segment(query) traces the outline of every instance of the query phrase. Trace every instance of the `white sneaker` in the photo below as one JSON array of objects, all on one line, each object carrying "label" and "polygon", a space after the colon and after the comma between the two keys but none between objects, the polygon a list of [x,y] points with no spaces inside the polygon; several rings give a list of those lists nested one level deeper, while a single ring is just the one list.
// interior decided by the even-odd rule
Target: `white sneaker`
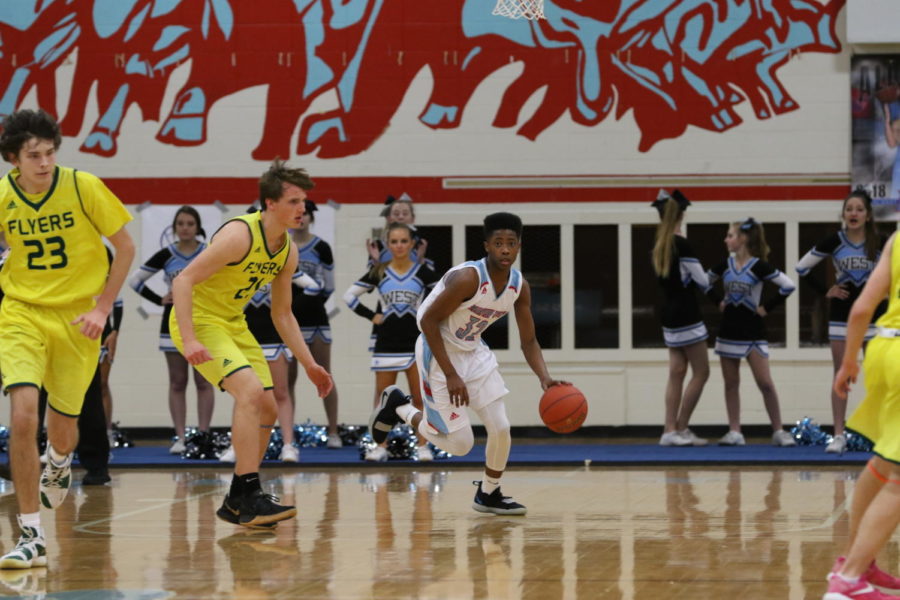
[{"label": "white sneaker", "polygon": [[71,465],[73,454],[69,453],[60,465],[55,464],[53,460],[48,457],[48,461],[42,472],[40,480],[40,492],[39,496],[42,505],[47,508],[54,509],[60,505],[64,500],[68,493],[71,482]]},{"label": "white sneaker", "polygon": [[172,445],[169,449],[169,454],[181,454],[185,449],[185,445],[181,438],[175,437]]},{"label": "white sneaker", "polygon": [[772,445],[780,447],[791,447],[796,446],[796,442],[793,437],[789,432],[782,429],[774,432],[772,436]]},{"label": "white sneaker", "polygon": [[14,549],[0,558],[0,569],[29,569],[35,567],[43,567],[47,565],[46,546],[42,528],[26,527],[21,524],[21,517],[18,517],[21,535]]},{"label": "white sneaker", "polygon": [[826,446],[825,452],[830,453],[843,453],[846,449],[847,442],[845,434],[834,435],[831,442]]},{"label": "white sneaker", "polygon": [[40,463],[42,466],[47,464],[47,452],[45,449],[44,453],[41,454],[39,458]]},{"label": "white sneaker", "polygon": [[372,462],[384,462],[388,460],[388,453],[385,447],[379,446],[375,446],[375,447],[367,451],[365,455],[365,460]]},{"label": "white sneaker", "polygon": [[708,441],[705,439],[699,437],[692,431],[689,428],[678,432],[682,437],[690,441],[690,445],[695,446],[704,446],[708,445]]},{"label": "white sneaker", "polygon": [[738,431],[729,430],[718,442],[718,445],[729,446],[742,446],[746,444],[744,436]]},{"label": "white sneaker", "polygon": [[685,437],[678,431],[671,431],[673,432],[663,433],[659,441],[659,445],[668,447],[675,446],[682,447],[691,445],[690,439]]},{"label": "white sneaker", "polygon": [[280,456],[280,459],[282,462],[295,463],[299,462],[299,450],[291,444],[287,444],[283,446]]},{"label": "white sneaker", "polygon": [[327,441],[326,446],[329,449],[339,449],[343,447],[343,443],[340,437],[337,433],[329,433],[327,437]]},{"label": "white sneaker", "polygon": [[432,451],[430,447],[426,444],[426,445],[417,447],[417,457],[419,462],[430,462],[434,460],[434,456]]},{"label": "white sneaker", "polygon": [[219,455],[218,460],[221,462],[225,462],[232,463],[236,462],[236,456],[235,451],[233,446],[234,445],[230,446],[224,451]]}]

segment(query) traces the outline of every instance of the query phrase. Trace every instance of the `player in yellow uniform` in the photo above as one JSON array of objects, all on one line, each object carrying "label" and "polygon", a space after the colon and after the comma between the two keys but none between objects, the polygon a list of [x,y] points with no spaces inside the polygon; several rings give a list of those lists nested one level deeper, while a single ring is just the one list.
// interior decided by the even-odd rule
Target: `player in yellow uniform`
[{"label": "player in yellow uniform", "polygon": [[299,326],[291,311],[292,277],[297,267],[298,251],[288,235],[288,228],[299,226],[305,210],[306,191],[314,186],[305,170],[290,168],[277,159],[259,181],[259,198],[262,211],[230,219],[213,237],[209,245],[172,283],[174,309],[170,317],[170,331],[173,342],[191,364],[208,380],[234,397],[232,442],[236,455],[235,471],[230,490],[216,514],[223,520],[250,528],[269,527],[296,514],[295,507],[279,505],[261,489],[258,472],[277,414],[270,371],[260,346],[247,327],[242,309],[257,290],[271,284],[271,317],[279,335],[306,371],[321,397],[326,396],[333,385],[329,373],[314,361],[305,343]]},{"label": "player in yellow uniform", "polygon": [[[38,503],[54,509],[65,499],[71,480],[70,464],[77,441],[77,419],[99,358],[101,333],[135,254],[133,241],[123,226],[132,219],[122,203],[95,175],[56,165],[56,153],[62,140],[56,120],[43,111],[21,110],[10,115],[1,123],[0,154],[15,167],[0,182],[0,224],[11,252],[0,270],[0,287],[6,295],[0,309],[0,369],[4,386],[11,398],[10,461],[19,509],[18,517],[22,533],[15,549],[0,558],[0,569],[46,566],[47,560]],[[39,460],[35,440],[38,424],[38,394],[42,385],[48,392],[48,463],[39,477]],[[106,237],[115,249],[115,258],[110,266],[102,237]]]},{"label": "player in yellow uniform", "polygon": [[829,585],[824,600],[871,600],[896,597],[879,591],[900,592],[900,579],[881,570],[874,560],[893,533],[900,518],[900,382],[897,365],[900,360],[900,248],[894,235],[885,245],[881,257],[857,300],[853,304],[847,324],[846,345],[841,366],[835,377],[833,389],[839,397],[846,399],[851,383],[856,381],[859,370],[857,358],[874,311],[887,295],[889,299],[888,311],[876,322],[878,334],[867,346],[864,363],[866,395],[847,423],[847,428],[862,434],[874,442],[874,456],[862,471],[854,491],[850,514],[850,528],[845,556],[838,557],[828,577]]}]

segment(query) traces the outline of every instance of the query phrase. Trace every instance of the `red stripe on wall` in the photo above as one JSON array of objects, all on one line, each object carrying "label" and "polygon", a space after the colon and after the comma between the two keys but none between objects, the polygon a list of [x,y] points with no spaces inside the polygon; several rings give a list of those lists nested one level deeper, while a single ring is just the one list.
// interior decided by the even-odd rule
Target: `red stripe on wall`
[{"label": "red stripe on wall", "polygon": [[[333,201],[350,204],[381,204],[387,195],[409,194],[417,203],[518,203],[553,202],[651,202],[659,192],[660,184],[637,185],[624,187],[502,187],[502,182],[489,189],[445,189],[443,177],[315,177],[316,187],[309,196],[317,202]],[[257,182],[255,178],[107,178],[105,183],[127,204],[150,202],[156,204],[206,204],[218,201],[227,204],[251,204],[257,197]],[[767,185],[762,178],[758,184],[689,185],[665,186],[678,188],[693,201],[738,201],[819,200],[842,199],[849,191],[849,185],[836,183],[783,183]]]}]

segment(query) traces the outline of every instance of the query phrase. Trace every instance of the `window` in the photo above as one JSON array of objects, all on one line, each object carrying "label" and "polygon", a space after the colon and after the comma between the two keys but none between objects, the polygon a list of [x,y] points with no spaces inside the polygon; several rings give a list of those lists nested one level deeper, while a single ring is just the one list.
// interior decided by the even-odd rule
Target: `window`
[{"label": "window", "polygon": [[417,226],[417,230],[420,236],[427,241],[426,258],[430,260],[434,263],[434,267],[438,275],[443,275],[450,267],[454,265],[452,255],[452,226]]},{"label": "window", "polygon": [[574,225],[574,285],[575,315],[575,348],[615,348],[619,346],[618,265],[618,244],[617,225]]},{"label": "window", "polygon": [[531,292],[531,305],[537,340],[543,349],[554,349],[561,348],[561,298],[560,275],[560,229],[558,225],[537,226],[525,225],[523,235],[523,244],[521,252],[521,269],[524,277],[529,284]]},{"label": "window", "polygon": [[[806,278],[800,278],[795,269],[787,275],[799,281],[799,341],[801,347],[821,346],[828,345],[828,300],[809,285],[802,283],[805,279],[814,278],[827,288],[834,284],[834,268],[830,257],[825,257],[811,272]],[[828,223],[799,223],[799,241],[798,256],[801,258],[820,241],[837,230],[838,225],[835,221]]]},{"label": "window", "polygon": [[631,238],[632,296],[632,343],[634,348],[642,348],[665,347],[657,308],[661,298],[661,293],[651,261],[655,237],[656,225],[642,224],[632,226]]}]

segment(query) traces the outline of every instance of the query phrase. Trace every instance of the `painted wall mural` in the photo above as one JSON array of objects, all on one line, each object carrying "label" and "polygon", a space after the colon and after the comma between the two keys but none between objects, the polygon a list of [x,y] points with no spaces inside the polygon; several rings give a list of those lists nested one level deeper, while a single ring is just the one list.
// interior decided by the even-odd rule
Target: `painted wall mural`
[{"label": "painted wall mural", "polygon": [[[34,0],[0,3],[0,115],[13,111],[33,88],[42,107],[57,113],[57,69],[65,63],[74,67],[66,109],[59,115],[65,136],[81,134],[88,104],[96,101],[100,115],[80,142],[82,151],[106,157],[115,156],[125,112],[136,104],[145,120],[159,122],[155,138],[166,145],[189,146],[205,144],[209,111],[220,99],[259,85],[267,88],[264,122],[252,158],[260,161],[295,153],[334,159],[364,153],[386,130],[416,75],[428,68],[434,83],[418,119],[433,130],[457,128],[479,83],[512,62],[521,64],[521,72],[505,87],[492,125],[538,142],[542,133],[561,118],[589,127],[631,111],[640,130],[639,151],[646,152],[661,140],[680,137],[690,125],[721,133],[742,123],[735,106],[748,100],[756,117],[763,120],[799,108],[778,78],[777,70],[799,52],[840,52],[834,21],[846,0],[612,0],[606,1],[546,0],[544,22],[517,21],[491,16],[492,0]],[[169,106],[162,105],[170,76],[179,65],[189,65],[189,75]],[[313,102],[325,93],[336,95],[338,107],[324,112],[309,110]],[[531,98],[540,98],[536,109],[525,115],[523,109]],[[299,127],[299,142],[290,147]]]}]

